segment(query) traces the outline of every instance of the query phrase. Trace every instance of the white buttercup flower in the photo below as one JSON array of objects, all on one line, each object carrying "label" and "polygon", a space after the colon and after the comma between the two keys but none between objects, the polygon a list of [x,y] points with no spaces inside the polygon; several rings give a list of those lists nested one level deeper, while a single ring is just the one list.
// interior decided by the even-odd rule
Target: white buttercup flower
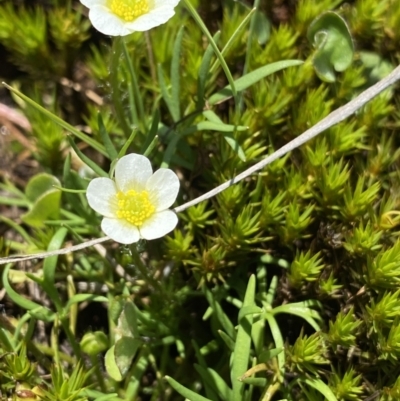
[{"label": "white buttercup flower", "polygon": [[180,0],[80,0],[82,4],[89,8],[89,18],[96,29],[104,34],[114,36],[124,36],[136,31],[145,31],[162,24],[168,21],[174,14],[174,9]]},{"label": "white buttercup flower", "polygon": [[117,242],[124,244],[130,244],[136,242],[141,238],[149,240],[162,237],[174,229],[178,221],[176,213],[167,209],[172,206],[177,196],[180,184],[177,175],[170,169],[161,168],[153,174],[150,162],[146,157],[136,154],[130,154],[123,157],[115,164],[115,181],[108,178],[95,178],[89,184],[86,195],[90,206],[97,212],[103,216],[101,227],[105,234]]}]

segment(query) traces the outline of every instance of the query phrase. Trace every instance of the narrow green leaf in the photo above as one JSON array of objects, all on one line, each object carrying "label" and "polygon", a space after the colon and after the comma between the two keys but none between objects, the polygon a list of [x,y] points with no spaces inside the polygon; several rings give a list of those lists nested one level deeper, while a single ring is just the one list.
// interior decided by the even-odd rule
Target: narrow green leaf
[{"label": "narrow green leaf", "polygon": [[242,382],[249,385],[253,385],[259,387],[263,387],[264,389],[267,385],[268,381],[266,378],[256,378],[250,377],[242,380]]},{"label": "narrow green leaf", "polygon": [[11,264],[7,264],[3,272],[3,285],[6,290],[7,294],[11,300],[22,308],[29,311],[33,311],[35,315],[39,317],[43,320],[47,322],[54,320],[54,313],[48,309],[30,300],[23,297],[15,291],[11,286],[9,282],[8,277],[9,271],[11,267]]},{"label": "narrow green leaf", "polygon": [[[58,255],[48,257],[44,260],[43,269],[43,287],[46,293],[52,301],[56,306],[58,311],[61,311],[62,307],[62,303],[57,290],[55,286],[55,272],[57,265]],[[63,244],[68,231],[66,228],[62,227],[54,234],[49,244],[47,251],[52,251],[59,250]]]},{"label": "narrow green leaf", "polygon": [[227,315],[225,313],[219,303],[215,299],[213,294],[208,288],[204,288],[205,295],[208,302],[212,310],[214,315],[217,319],[228,336],[233,340],[236,338],[236,332],[234,326]]},{"label": "narrow green leaf", "polygon": [[129,378],[129,382],[128,386],[124,395],[124,400],[133,400],[137,399],[137,395],[141,386],[142,380],[141,380],[145,372],[149,363],[149,350],[143,347],[140,351],[138,358],[135,359],[134,365],[130,371]]},{"label": "narrow green leaf", "polygon": [[258,361],[262,363],[266,363],[273,358],[279,355],[284,350],[281,348],[273,348],[275,349],[270,349],[262,352],[258,357]]},{"label": "narrow green leaf", "polygon": [[31,237],[23,227],[15,221],[14,220],[4,216],[0,214],[0,220],[9,226],[19,234],[20,234],[23,239],[32,247],[36,250],[36,246]]},{"label": "narrow green leaf", "polygon": [[164,74],[162,67],[159,63],[157,66],[158,79],[160,87],[162,97],[165,102],[172,117],[175,123],[176,122],[178,121],[175,119],[175,113],[174,106],[169,90],[165,81]]},{"label": "narrow green leaf", "polygon": [[[259,316],[258,316],[256,320],[253,324],[251,333],[252,341],[254,345],[256,355],[261,353],[264,348],[265,348],[264,344],[265,336],[265,320],[263,315]],[[257,282],[259,282],[258,277],[257,278]]]},{"label": "narrow green leaf", "polygon": [[229,124],[220,123],[216,123],[208,121],[203,121],[196,124],[186,128],[179,133],[183,136],[187,136],[196,132],[205,130],[214,131],[225,133],[231,133],[235,131],[235,130],[240,131],[244,131],[248,130],[248,126],[237,126]]},{"label": "narrow green leaf", "polygon": [[206,398],[195,392],[183,386],[179,383],[170,377],[169,376],[165,376],[165,378],[172,388],[174,389],[181,395],[190,401],[212,401],[207,398]]},{"label": "narrow green leaf", "polygon": [[241,321],[245,316],[257,314],[261,314],[263,311],[263,309],[255,305],[251,305],[247,306],[244,306],[240,309],[239,314],[238,320]]},{"label": "narrow green leaf", "polygon": [[120,77],[119,71],[121,67],[121,56],[123,49],[123,37],[115,37],[112,43],[112,48],[110,62],[110,68],[109,81],[112,89],[111,94],[112,102],[119,125],[122,129],[126,138],[131,132],[131,128],[126,118],[124,106],[122,100],[121,86]]},{"label": "narrow green leaf", "polygon": [[232,391],[226,383],[218,373],[214,370],[210,368],[204,368],[198,364],[194,364],[195,368],[203,379],[203,381],[211,387],[213,391],[217,393],[220,399],[228,401],[232,401]]},{"label": "narrow green leaf", "polygon": [[[251,19],[251,18],[253,14],[256,10],[256,8],[253,8],[246,16],[236,29],[225,45],[221,51],[221,54],[224,55],[227,53],[235,41],[239,36],[239,35],[246,26]],[[214,73],[220,61],[216,60],[213,64],[210,69],[210,74]]]},{"label": "narrow green leaf", "polygon": [[[202,368],[206,375],[209,377],[209,375],[207,371],[207,364],[202,352],[195,340],[192,340],[191,342],[195,350],[197,361],[198,359],[198,365]],[[203,381],[206,397],[212,400],[217,400],[218,396],[213,388],[213,386],[208,383],[208,381],[203,378]],[[199,371],[200,375],[202,374]]]},{"label": "narrow green leaf", "polygon": [[153,115],[152,122],[150,129],[147,134],[146,140],[141,149],[140,153],[146,156],[151,152],[152,144],[154,147],[154,145],[157,140],[157,136],[160,119],[160,114],[158,109],[156,109]]},{"label": "narrow green leaf", "polygon": [[[71,171],[71,153],[68,153],[67,157],[66,157],[63,169],[63,185],[68,188],[81,188],[81,185],[77,185],[77,179],[81,180],[81,178],[73,175]],[[77,197],[74,195],[72,195],[66,191],[64,195],[67,204],[73,205],[73,209],[75,213],[82,217],[87,216],[87,212],[83,206],[82,202],[77,201]]]},{"label": "narrow green leaf", "polygon": [[141,379],[146,371],[147,367],[149,364],[149,350],[145,348],[142,348],[139,354],[139,357],[135,359],[134,365],[131,370],[130,373],[129,383],[125,394],[124,395],[124,400],[132,400],[137,399],[137,395],[141,386]]},{"label": "narrow green leaf", "polygon": [[238,143],[234,137],[231,134],[225,133],[222,135],[228,144],[239,157],[242,161],[246,161],[246,157],[244,152],[242,148]]},{"label": "narrow green leaf", "polygon": [[[231,373],[231,377],[233,392],[233,401],[242,401],[244,392],[244,383],[238,380],[247,371],[249,362],[251,342],[251,328],[253,321],[253,315],[248,315],[239,320],[239,324],[233,356],[233,361]],[[256,280],[254,275],[252,275],[249,280],[241,310],[245,308],[254,306]],[[239,317],[241,312],[239,311]]]},{"label": "narrow green leaf", "polygon": [[[283,61],[275,62],[259,68],[239,78],[235,82],[236,90],[239,92],[244,90],[248,88],[262,79],[273,73],[292,66],[296,66],[300,65],[304,62],[300,60],[285,60]],[[230,84],[220,91],[212,95],[208,100],[208,104],[213,105],[220,103],[228,99],[234,95],[230,86]]]},{"label": "narrow green leaf", "polygon": [[70,307],[74,304],[91,301],[94,302],[100,302],[107,303],[109,299],[103,296],[99,296],[92,294],[76,294],[69,299],[68,302],[65,307],[65,313],[67,313]]},{"label": "narrow green leaf", "polygon": [[105,156],[107,156],[107,153],[105,149],[102,145],[92,138],[78,130],[60,118],[44,108],[34,101],[16,89],[10,86],[3,82],[3,85],[31,106],[54,122],[62,127],[98,151]]},{"label": "narrow green leaf", "polygon": [[144,123],[145,121],[145,114],[143,100],[141,92],[138,83],[137,75],[134,68],[125,40],[123,40],[123,50],[128,68],[129,73],[134,97],[135,115],[138,115],[138,121],[134,121],[135,124],[139,126],[141,122]]},{"label": "narrow green leaf", "polygon": [[[265,318],[267,321],[269,325],[272,336],[273,337],[276,349],[284,349],[284,342],[282,334],[275,318],[271,313],[265,313]],[[286,353],[282,352],[277,355],[278,363],[278,365],[282,374],[284,373],[285,369],[285,354]]]},{"label": "narrow green leaf", "polygon": [[101,177],[108,177],[110,176],[93,161],[88,157],[81,152],[81,150],[77,147],[72,138],[68,137],[68,140],[71,146],[74,150],[79,158],[89,167],[98,175]]},{"label": "narrow green leaf", "polygon": [[222,339],[227,346],[230,351],[233,352],[235,344],[232,338],[227,335],[224,331],[220,330],[218,330],[218,332],[220,335]]},{"label": "narrow green leaf", "polygon": [[[204,106],[205,102],[205,92],[206,88],[207,78],[210,72],[210,65],[212,57],[214,53],[212,46],[209,44],[206,49],[198,72],[198,87],[197,94],[198,98],[197,103],[197,109],[201,110]],[[215,43],[218,43],[221,33],[219,30],[213,37]],[[215,65],[218,65],[216,61]]]},{"label": "narrow green leaf", "polygon": [[130,125],[138,127],[140,123],[136,108],[135,95],[132,83],[129,80],[129,78],[127,78],[127,92],[129,103],[129,109],[131,116],[131,118]]},{"label": "narrow green leaf", "polygon": [[275,308],[270,312],[275,315],[282,313],[286,313],[294,315],[302,318],[308,322],[316,331],[320,331],[321,329],[319,325],[316,320],[322,321],[322,319],[317,311],[304,306],[298,303],[294,303],[290,304],[287,304],[279,306]]},{"label": "narrow green leaf", "polygon": [[[224,133],[223,136],[229,145],[239,157],[242,161],[246,161],[246,157],[242,148],[233,136],[227,133]],[[209,121],[209,122],[221,125],[227,125],[211,110],[206,110],[202,113]],[[237,126],[231,126],[228,128],[233,130],[231,132],[237,131],[236,130],[240,131],[244,128],[248,128],[249,127]],[[223,128],[227,130],[227,127]],[[220,131],[222,130],[217,130]]]},{"label": "narrow green leaf", "polygon": [[124,399],[119,398],[117,393],[113,393],[105,394],[99,391],[91,389],[85,388],[79,393],[83,397],[87,397],[95,400],[96,401],[122,401],[126,400]]},{"label": "narrow green leaf", "polygon": [[114,160],[118,157],[118,153],[115,148],[108,133],[104,124],[103,119],[101,113],[98,113],[98,126],[100,135],[110,160]]},{"label": "narrow green leaf", "polygon": [[304,377],[300,380],[305,383],[319,392],[324,396],[327,401],[338,401],[336,397],[328,385],[325,384],[321,379]]},{"label": "narrow green leaf", "polygon": [[118,155],[118,159],[119,158],[123,157],[126,153],[129,147],[133,141],[137,133],[137,128],[133,129],[127,141],[125,142]]},{"label": "narrow green leaf", "polygon": [[5,352],[14,352],[17,350],[12,340],[11,334],[7,331],[1,327],[0,328],[0,343],[2,347],[2,351]]},{"label": "narrow green leaf", "polygon": [[182,45],[182,41],[184,29],[183,25],[179,30],[176,38],[174,44],[172,57],[171,64],[170,78],[171,86],[171,101],[170,99],[171,107],[171,114],[175,123],[181,119],[180,103],[180,99],[181,95],[180,90],[180,58]]},{"label": "narrow green leaf", "polygon": [[196,10],[190,2],[190,0],[183,0],[189,12],[207,38],[215,53],[217,58],[219,61],[228,81],[231,88],[231,91],[235,99],[235,104],[237,104],[237,90],[232,75],[226,62],[218,47],[209,31],[203,21],[199,15]]},{"label": "narrow green leaf", "polygon": [[181,138],[177,133],[173,131],[169,142],[166,150],[164,154],[163,161],[161,165],[162,168],[168,168],[173,157],[178,143]]}]

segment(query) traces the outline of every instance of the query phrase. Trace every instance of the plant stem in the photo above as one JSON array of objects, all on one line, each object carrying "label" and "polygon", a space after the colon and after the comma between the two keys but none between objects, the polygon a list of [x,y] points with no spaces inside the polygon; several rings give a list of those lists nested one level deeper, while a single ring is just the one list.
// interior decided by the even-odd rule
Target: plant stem
[{"label": "plant stem", "polygon": [[151,275],[148,274],[148,270],[146,266],[143,263],[137,250],[132,248],[131,246],[132,255],[135,265],[148,283],[150,284],[157,290],[161,293],[164,292],[162,287],[158,281],[154,279]]},{"label": "plant stem", "polygon": [[122,39],[119,37],[115,37],[113,43],[112,48],[112,52],[110,66],[110,84],[112,89],[111,94],[112,99],[118,121],[127,139],[131,133],[131,129],[127,123],[121,100],[122,96],[121,97],[118,76],[118,67],[120,62],[120,58],[122,49]]},{"label": "plant stem", "polygon": [[198,25],[202,31],[205,36],[206,36],[216,55],[226,76],[227,79],[232,90],[233,96],[235,100],[235,104],[237,104],[238,96],[237,92],[232,75],[226,62],[224,58],[214,40],[212,36],[194,7],[192,5],[189,0],[184,0],[185,5],[195,21]]}]

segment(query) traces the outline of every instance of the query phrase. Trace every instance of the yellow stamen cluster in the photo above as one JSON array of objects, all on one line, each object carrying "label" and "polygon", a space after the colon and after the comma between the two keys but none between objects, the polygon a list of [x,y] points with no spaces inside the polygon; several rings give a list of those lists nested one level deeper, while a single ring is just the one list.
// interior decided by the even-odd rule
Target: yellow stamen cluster
[{"label": "yellow stamen cluster", "polygon": [[149,0],[109,0],[109,7],[112,12],[116,15],[122,19],[127,22],[132,21],[138,17],[149,12]]},{"label": "yellow stamen cluster", "polygon": [[118,192],[116,196],[117,198],[117,204],[118,208],[116,213],[118,218],[123,219],[132,224],[139,227],[146,220],[155,212],[155,208],[149,199],[149,195],[147,191],[137,192],[133,190],[130,190],[125,193],[123,192]]}]

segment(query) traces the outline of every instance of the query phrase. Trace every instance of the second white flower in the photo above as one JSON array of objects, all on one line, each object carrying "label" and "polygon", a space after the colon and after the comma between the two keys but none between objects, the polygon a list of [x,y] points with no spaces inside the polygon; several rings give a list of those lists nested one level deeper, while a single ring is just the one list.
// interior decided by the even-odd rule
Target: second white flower
[{"label": "second white flower", "polygon": [[162,237],[174,229],[178,221],[176,213],[167,209],[173,205],[179,190],[179,179],[173,171],[168,169],[160,169],[153,174],[150,162],[146,157],[136,154],[131,154],[121,158],[117,163],[115,170],[115,181],[108,178],[96,178],[90,182],[86,193],[89,204],[95,211],[104,216],[101,227],[105,234],[118,243],[129,244],[136,242],[141,238],[150,240]]}]

